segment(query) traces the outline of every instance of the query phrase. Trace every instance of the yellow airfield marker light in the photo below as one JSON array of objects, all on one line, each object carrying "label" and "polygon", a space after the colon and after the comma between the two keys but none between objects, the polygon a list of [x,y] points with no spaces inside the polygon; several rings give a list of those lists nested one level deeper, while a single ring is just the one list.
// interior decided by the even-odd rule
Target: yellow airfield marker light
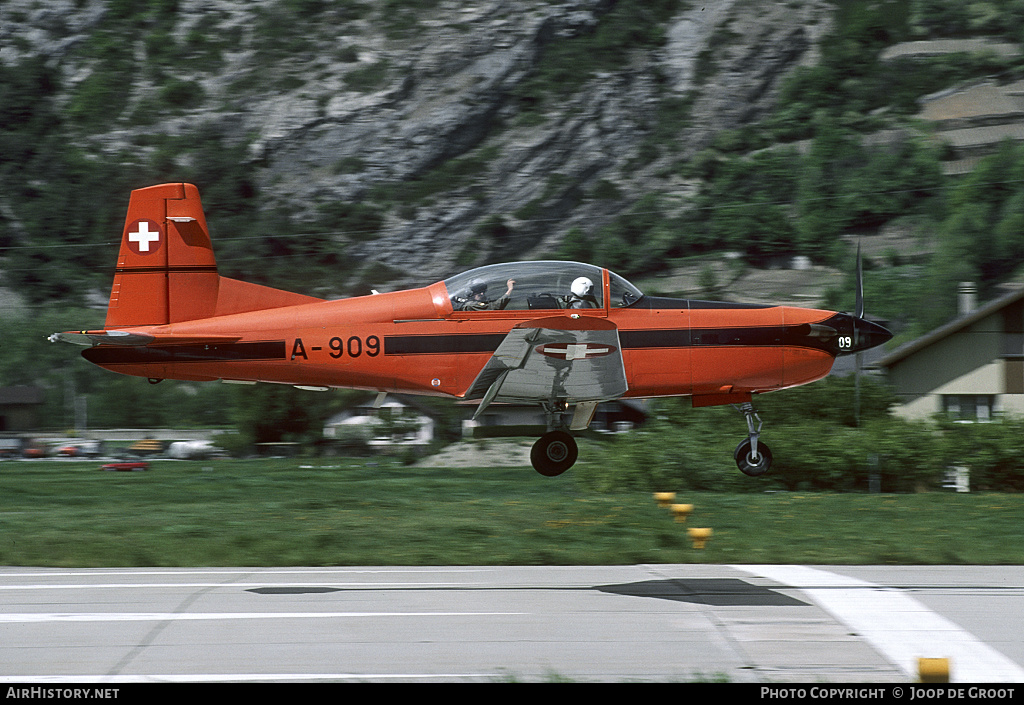
[{"label": "yellow airfield marker light", "polygon": [[668,507],[675,498],[676,494],[675,492],[654,492],[654,498],[660,507]]},{"label": "yellow airfield marker light", "polygon": [[918,661],[919,682],[924,683],[946,683],[950,682],[950,670],[948,658],[928,658],[920,657]]},{"label": "yellow airfield marker light", "polygon": [[693,511],[693,504],[671,504],[671,510],[675,517],[675,520],[680,523],[685,523],[689,514]]},{"label": "yellow airfield marker light", "polygon": [[693,542],[693,547],[696,549],[703,549],[707,541],[712,534],[712,528],[689,528],[688,533]]}]

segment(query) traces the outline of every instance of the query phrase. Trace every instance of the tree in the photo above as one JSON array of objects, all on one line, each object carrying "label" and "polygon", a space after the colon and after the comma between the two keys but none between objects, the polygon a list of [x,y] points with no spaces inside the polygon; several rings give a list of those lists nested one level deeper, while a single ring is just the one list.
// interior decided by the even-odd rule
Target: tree
[{"label": "tree", "polygon": [[334,390],[330,392],[317,392],[297,389],[286,385],[260,384],[253,386],[238,386],[234,388],[231,401],[232,416],[238,431],[249,443],[297,442],[311,445],[321,440],[324,423],[333,413],[337,413],[361,393],[347,390]]}]

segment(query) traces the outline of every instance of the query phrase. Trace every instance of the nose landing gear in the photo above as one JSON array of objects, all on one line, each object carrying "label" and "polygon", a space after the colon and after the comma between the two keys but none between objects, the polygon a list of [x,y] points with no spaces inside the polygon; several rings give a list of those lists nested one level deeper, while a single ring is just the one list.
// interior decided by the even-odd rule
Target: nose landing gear
[{"label": "nose landing gear", "polygon": [[748,428],[749,437],[738,445],[734,454],[734,458],[740,471],[749,476],[759,476],[765,474],[770,468],[772,461],[772,453],[767,444],[759,443],[760,431],[763,423],[753,406],[749,401],[737,407],[745,416]]}]

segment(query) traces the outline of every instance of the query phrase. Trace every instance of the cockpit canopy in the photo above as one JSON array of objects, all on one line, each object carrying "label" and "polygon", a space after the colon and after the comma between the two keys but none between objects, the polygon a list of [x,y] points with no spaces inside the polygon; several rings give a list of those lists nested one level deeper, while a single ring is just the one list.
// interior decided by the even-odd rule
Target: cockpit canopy
[{"label": "cockpit canopy", "polygon": [[[527,261],[489,265],[458,274],[444,281],[454,310],[511,310],[585,308],[600,309],[605,308],[605,296],[609,297],[611,307],[623,307],[631,305],[641,298],[642,294],[635,286],[616,274],[609,272],[610,286],[607,292],[603,289],[603,269],[584,263],[558,261]],[[509,286],[512,281],[511,291],[505,301]]]}]

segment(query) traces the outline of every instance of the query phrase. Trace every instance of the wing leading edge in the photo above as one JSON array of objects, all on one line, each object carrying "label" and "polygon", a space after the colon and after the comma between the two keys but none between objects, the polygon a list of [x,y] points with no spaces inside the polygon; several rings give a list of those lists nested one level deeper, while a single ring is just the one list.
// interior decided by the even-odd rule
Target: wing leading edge
[{"label": "wing leading edge", "polygon": [[589,408],[599,402],[621,397],[628,389],[617,326],[603,318],[557,316],[520,323],[509,332],[480,372],[466,394],[466,399],[482,399],[473,418],[478,417],[492,402],[586,404]]}]

